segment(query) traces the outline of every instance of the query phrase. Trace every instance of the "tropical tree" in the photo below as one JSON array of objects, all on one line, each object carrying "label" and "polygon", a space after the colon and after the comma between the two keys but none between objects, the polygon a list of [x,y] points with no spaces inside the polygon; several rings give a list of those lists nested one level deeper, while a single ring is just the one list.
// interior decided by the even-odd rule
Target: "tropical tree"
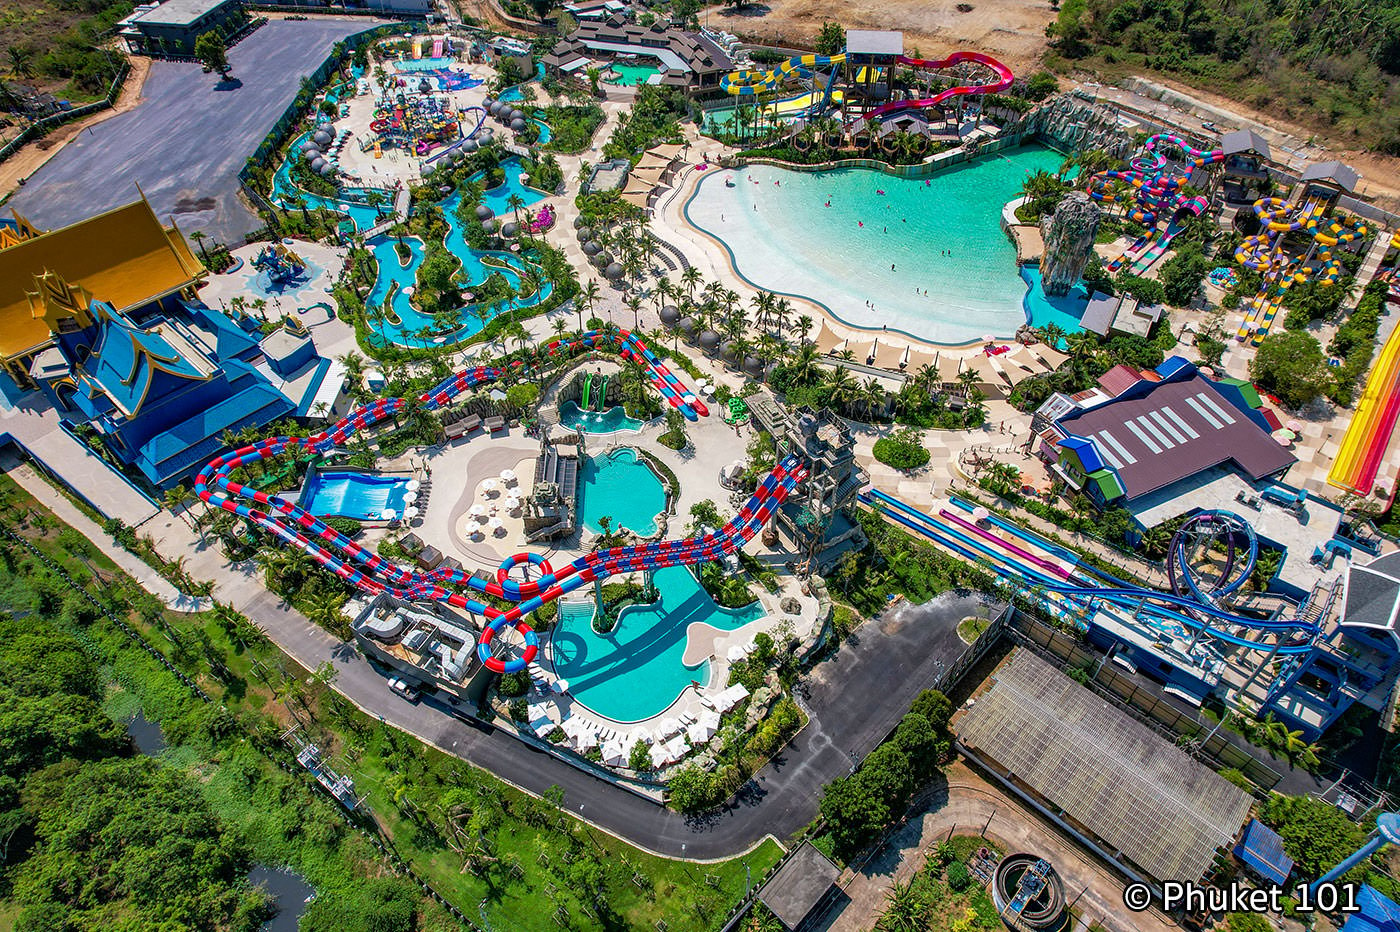
[{"label": "tropical tree", "polygon": [[575,300],[575,307],[579,315],[578,320],[580,333],[584,333],[584,312],[591,313],[602,295],[597,280],[591,277],[582,288]]},{"label": "tropical tree", "polygon": [[843,410],[851,406],[861,396],[861,387],[849,370],[844,367],[838,366],[826,372],[824,380],[827,391],[827,399],[831,406],[839,410]]},{"label": "tropical tree", "polygon": [[216,29],[200,35],[194,45],[194,57],[209,71],[217,71],[222,79],[228,80],[230,70],[225,43],[222,37]]}]

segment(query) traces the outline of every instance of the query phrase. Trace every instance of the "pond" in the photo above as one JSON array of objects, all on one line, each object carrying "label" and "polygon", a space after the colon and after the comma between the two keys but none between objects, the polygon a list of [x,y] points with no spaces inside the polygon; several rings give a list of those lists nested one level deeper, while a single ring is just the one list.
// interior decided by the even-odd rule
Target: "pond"
[{"label": "pond", "polygon": [[260,932],[297,932],[300,919],[315,891],[300,875],[286,868],[274,868],[258,864],[249,872],[248,879],[253,886],[261,887],[274,897],[277,913],[260,927]]}]

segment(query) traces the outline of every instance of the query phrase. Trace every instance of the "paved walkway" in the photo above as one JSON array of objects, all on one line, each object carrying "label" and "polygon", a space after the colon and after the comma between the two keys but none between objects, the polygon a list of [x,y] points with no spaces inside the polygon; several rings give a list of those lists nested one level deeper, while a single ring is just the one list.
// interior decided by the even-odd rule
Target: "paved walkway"
[{"label": "paved walkway", "polygon": [[189,613],[206,611],[213,607],[210,599],[186,595],[138,557],[123,548],[99,526],[55,489],[29,465],[22,463],[7,453],[0,456],[0,465],[13,479],[42,505],[97,546],[124,572],[173,610]]},{"label": "paved walkway", "polygon": [[1081,929],[1096,921],[1112,932],[1164,932],[1178,928],[1158,913],[1132,914],[1122,904],[1123,882],[1059,831],[959,761],[947,768],[945,781],[931,788],[922,807],[892,836],[888,843],[857,871],[847,871],[842,880],[848,899],[815,927],[823,932],[857,932],[871,928],[885,909],[887,893],[895,883],[908,881],[924,866],[927,849],[954,834],[984,834],[1008,852],[1030,852],[1046,856],[1060,874],[1068,898],[1083,912]]}]

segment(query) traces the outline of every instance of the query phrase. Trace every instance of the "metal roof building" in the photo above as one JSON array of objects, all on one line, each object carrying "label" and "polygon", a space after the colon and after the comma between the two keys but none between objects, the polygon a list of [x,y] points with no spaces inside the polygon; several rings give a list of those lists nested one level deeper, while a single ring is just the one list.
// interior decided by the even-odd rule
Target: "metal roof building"
[{"label": "metal roof building", "polygon": [[1227,465],[1254,480],[1283,474],[1297,459],[1192,367],[1161,370],[1163,382],[1143,381],[1129,387],[1113,400],[1086,410],[1073,411],[1055,422],[1065,435],[1091,441],[1104,465],[1114,473],[1129,500],[1163,489],[1218,465]]},{"label": "metal roof building", "polygon": [[990,767],[1045,801],[1075,828],[1117,852],[1121,860],[1158,880],[1194,880],[1203,876],[1220,849],[1231,847],[1253,803],[1250,796],[1033,654],[1018,648],[991,677],[991,684],[957,723],[958,741]]}]

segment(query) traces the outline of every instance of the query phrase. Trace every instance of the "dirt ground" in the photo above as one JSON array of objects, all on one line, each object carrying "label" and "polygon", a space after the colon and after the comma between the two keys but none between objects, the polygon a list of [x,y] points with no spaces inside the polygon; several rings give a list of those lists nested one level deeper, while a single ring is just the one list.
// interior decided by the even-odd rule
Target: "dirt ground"
[{"label": "dirt ground", "polygon": [[[734,11],[714,6],[701,15],[703,24],[739,35],[792,46],[812,47],[823,20],[836,20],[849,28],[900,29],[904,32],[906,53],[912,53],[916,47],[925,56],[943,54],[959,48],[974,49],[990,54],[1019,71],[1037,70],[1047,41],[1044,31],[1055,15],[1047,0],[853,0],[838,5],[830,0],[766,0]],[[960,13],[959,6],[971,8]]]},{"label": "dirt ground", "polygon": [[1380,206],[1393,211],[1400,210],[1400,159],[1376,153],[1335,147],[1327,138],[1307,128],[1256,110],[1226,97],[1154,75],[1152,80],[1195,97],[1210,104],[1239,114],[1247,118],[1292,134],[1302,140],[1315,139],[1328,150],[1319,160],[1337,159],[1351,166],[1362,174],[1363,184],[1360,190],[1364,195],[1375,197]]},{"label": "dirt ground", "polygon": [[85,119],[64,125],[51,133],[24,146],[19,152],[0,163],[0,198],[7,196],[18,187],[21,180],[33,174],[66,143],[87,128],[133,108],[140,102],[142,89],[151,66],[151,59],[139,56],[130,56],[131,69],[114,106]]}]

